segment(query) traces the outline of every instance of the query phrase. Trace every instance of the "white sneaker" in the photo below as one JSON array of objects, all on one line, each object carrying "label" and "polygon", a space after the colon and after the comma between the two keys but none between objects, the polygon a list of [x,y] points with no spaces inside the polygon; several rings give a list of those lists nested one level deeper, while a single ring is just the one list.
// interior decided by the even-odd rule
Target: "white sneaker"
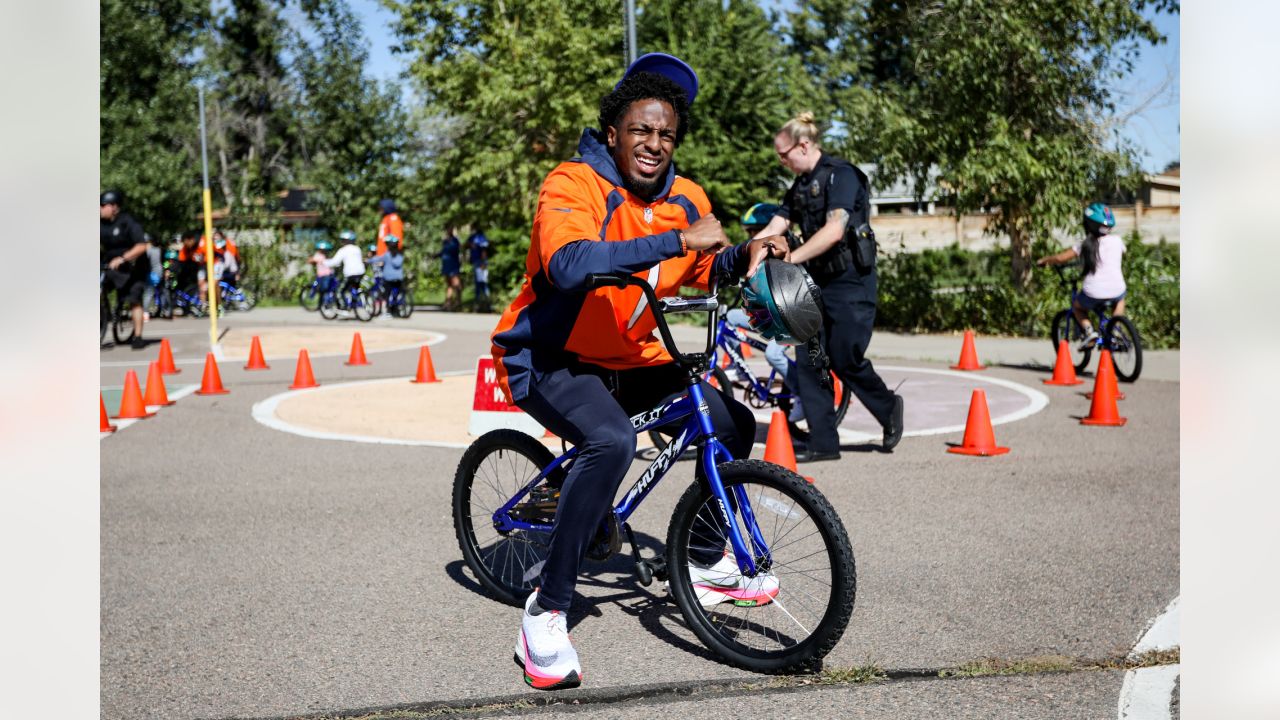
[{"label": "white sneaker", "polygon": [[1090,328],[1085,336],[1080,343],[1078,347],[1079,350],[1085,350],[1092,349],[1095,345],[1099,337],[1099,335],[1096,329]]},{"label": "white sneaker", "polygon": [[531,615],[528,610],[537,597],[536,589],[526,601],[521,630],[515,645],[515,662],[523,668],[525,682],[535,689],[552,690],[573,688],[581,685],[582,671],[578,656],[567,631],[567,619],[564,612],[548,609],[538,615]]},{"label": "white sneaker", "polygon": [[708,568],[702,568],[693,563],[689,564],[690,581],[702,607],[707,608],[726,602],[745,607],[761,606],[770,603],[779,592],[780,584],[776,576],[763,572],[752,578],[745,577],[739,569],[736,560],[731,554],[726,553],[716,564]]}]

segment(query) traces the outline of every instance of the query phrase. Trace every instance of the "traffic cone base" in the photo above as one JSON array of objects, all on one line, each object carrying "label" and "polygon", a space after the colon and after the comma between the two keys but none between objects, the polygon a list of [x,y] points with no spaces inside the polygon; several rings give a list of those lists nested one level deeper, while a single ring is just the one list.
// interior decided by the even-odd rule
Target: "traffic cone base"
[{"label": "traffic cone base", "polygon": [[348,366],[358,366],[371,364],[367,359],[364,350],[360,333],[356,332],[353,337],[352,345],[348,361],[344,364]]},{"label": "traffic cone base", "polygon": [[960,357],[957,365],[950,366],[952,370],[975,371],[984,369],[978,360],[975,345],[974,334],[972,330],[965,330]]},{"label": "traffic cone base", "polygon": [[1084,383],[1077,378],[1066,339],[1059,340],[1057,356],[1052,378],[1042,381],[1045,385],[1070,386]]},{"label": "traffic cone base", "polygon": [[164,337],[161,341],[158,360],[162,374],[176,374],[182,371],[175,366],[173,358],[170,344],[168,339]]},{"label": "traffic cone base", "polygon": [[198,395],[208,395],[227,394],[230,392],[222,386],[220,375],[213,352],[209,352],[206,356],[201,388],[195,392]]},{"label": "traffic cone base", "polygon": [[289,385],[289,390],[297,390],[318,387],[319,385],[315,380],[310,361],[307,349],[300,349],[298,357],[293,384]]},{"label": "traffic cone base", "polygon": [[144,396],[144,403],[148,406],[167,406],[175,404],[167,398],[167,393],[158,361],[153,361],[150,365],[146,385],[146,390]]},{"label": "traffic cone base", "polygon": [[126,375],[119,413],[115,417],[119,419],[139,419],[153,416],[155,412],[147,412],[135,370],[129,370]]},{"label": "traffic cone base", "polygon": [[976,456],[994,456],[1008,453],[1010,448],[997,446],[995,440],[984,390],[974,389],[972,396],[962,446],[948,448],[948,453]]},{"label": "traffic cone base", "polygon": [[416,376],[411,382],[414,383],[432,383],[441,382],[436,376],[430,352],[428,346],[423,345],[420,350],[418,366]]},{"label": "traffic cone base", "polygon": [[268,364],[265,361],[264,355],[262,350],[259,336],[255,335],[252,338],[249,360],[243,369],[248,370],[265,370],[270,369]]},{"label": "traffic cone base", "polygon": [[115,432],[118,428],[118,427],[110,423],[105,406],[105,400],[100,392],[100,433],[104,433]]}]

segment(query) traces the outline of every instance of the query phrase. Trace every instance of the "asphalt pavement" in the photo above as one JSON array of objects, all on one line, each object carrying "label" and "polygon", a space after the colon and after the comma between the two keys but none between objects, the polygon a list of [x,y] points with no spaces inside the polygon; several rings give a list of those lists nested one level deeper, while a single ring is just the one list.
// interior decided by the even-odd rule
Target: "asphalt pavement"
[{"label": "asphalt pavement", "polygon": [[[229,362],[220,368],[230,395],[188,398],[102,441],[102,713],[105,718],[285,717],[526,696],[528,691],[510,657],[520,612],[484,597],[462,564],[450,517],[451,483],[461,450],[316,440],[269,429],[250,418],[252,404],[285,390],[294,372],[290,362],[273,362],[271,371],[248,373]],[[1179,391],[1176,353],[1154,355],[1140,382],[1123,386],[1125,428],[1082,427],[1075,419],[1089,412],[1083,389],[1042,386],[1054,356],[1048,341],[978,338],[979,359],[996,364],[981,373],[1032,387],[1049,396],[1048,406],[1027,418],[997,427],[997,440],[1013,452],[997,458],[960,457],[944,452],[962,433],[906,438],[892,454],[851,446],[840,461],[801,466],[838,509],[852,539],[858,566],[858,597],[850,627],[825,664],[828,670],[868,665],[913,677],[984,658],[1016,659],[1054,656],[1095,661],[1125,654],[1178,592]],[[606,717],[640,717],[643,701],[609,702],[638,686],[709,688],[768,679],[724,666],[696,641],[659,585],[638,586],[623,560],[589,566],[571,614],[572,631],[586,669],[584,705]],[[904,681],[791,689],[767,711],[781,717],[1115,717],[1120,673],[1091,671],[1017,677]],[[437,372],[472,372],[496,317],[419,311],[409,321],[373,321],[442,332],[448,339],[431,348]],[[960,338],[875,335],[871,357],[895,365],[942,368],[959,354]],[[418,354],[405,350],[370,354],[371,367],[345,367],[340,356],[312,360],[320,383],[413,375]],[[684,462],[648,498],[632,522],[650,553],[659,549],[674,502],[692,477]],[[206,351],[208,320],[149,322],[146,335],[170,337],[186,383],[199,381],[199,364],[180,364]],[[261,308],[220,320],[225,327],[321,323],[319,317],[290,308]],[[102,385],[119,385],[129,362],[144,370],[154,351],[103,350]],[[665,712],[696,700],[700,708],[743,715],[740,695],[669,700]],[[697,330],[682,327],[679,337],[697,339]]]}]

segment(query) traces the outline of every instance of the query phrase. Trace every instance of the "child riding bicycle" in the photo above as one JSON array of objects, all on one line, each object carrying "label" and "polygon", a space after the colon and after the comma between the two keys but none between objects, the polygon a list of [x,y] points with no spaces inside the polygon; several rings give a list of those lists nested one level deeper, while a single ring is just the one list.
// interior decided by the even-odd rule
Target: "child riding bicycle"
[{"label": "child riding bicycle", "polygon": [[[778,374],[792,394],[792,405],[788,417],[791,422],[798,422],[804,418],[803,408],[798,394],[797,373],[796,365],[787,358],[784,347],[774,339],[769,339],[765,352],[766,361]],[[761,231],[778,211],[778,205],[767,203],[756,203],[743,214],[740,221],[749,238]],[[729,311],[725,317],[726,322],[732,327],[750,330],[752,326],[748,314],[742,309],[736,308]]]},{"label": "child riding bicycle", "polygon": [[1124,316],[1126,288],[1122,267],[1122,256],[1125,250],[1124,241],[1117,235],[1109,234],[1115,225],[1115,218],[1111,209],[1103,203],[1094,203],[1085,208],[1083,220],[1086,237],[1081,243],[1051,256],[1040,258],[1037,262],[1038,266],[1056,265],[1069,262],[1078,257],[1082,258],[1083,266],[1082,289],[1072,299],[1073,314],[1086,334],[1080,344],[1080,349],[1091,348],[1100,337],[1088,314],[1101,306],[1114,303],[1114,316]]}]

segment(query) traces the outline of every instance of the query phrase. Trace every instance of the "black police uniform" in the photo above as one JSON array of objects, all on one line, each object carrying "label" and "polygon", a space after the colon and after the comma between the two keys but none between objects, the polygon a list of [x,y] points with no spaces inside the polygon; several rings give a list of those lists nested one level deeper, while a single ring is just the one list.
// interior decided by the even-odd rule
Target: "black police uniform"
[{"label": "black police uniform", "polygon": [[108,280],[122,297],[127,297],[128,304],[141,304],[148,277],[150,266],[145,253],[131,262],[125,262],[116,271],[106,269],[106,264],[112,259],[122,256],[137,244],[146,244],[143,230],[137,221],[125,212],[119,212],[113,221],[100,220],[100,258]]},{"label": "black police uniform", "polygon": [[[779,214],[800,226],[804,238],[810,238],[827,223],[827,213],[841,207],[850,213],[845,237],[825,253],[802,264],[821,288],[824,314],[823,345],[829,357],[832,369],[882,426],[887,427],[891,422],[895,398],[864,355],[871,337],[877,303],[877,279],[873,253],[868,264],[860,263],[853,252],[857,228],[869,221],[869,194],[867,176],[849,162],[824,153],[813,170],[798,177],[786,192]],[[822,388],[818,371],[800,346],[797,353],[799,393],[810,430],[809,449],[815,453],[837,452],[839,448],[832,389]]]}]

